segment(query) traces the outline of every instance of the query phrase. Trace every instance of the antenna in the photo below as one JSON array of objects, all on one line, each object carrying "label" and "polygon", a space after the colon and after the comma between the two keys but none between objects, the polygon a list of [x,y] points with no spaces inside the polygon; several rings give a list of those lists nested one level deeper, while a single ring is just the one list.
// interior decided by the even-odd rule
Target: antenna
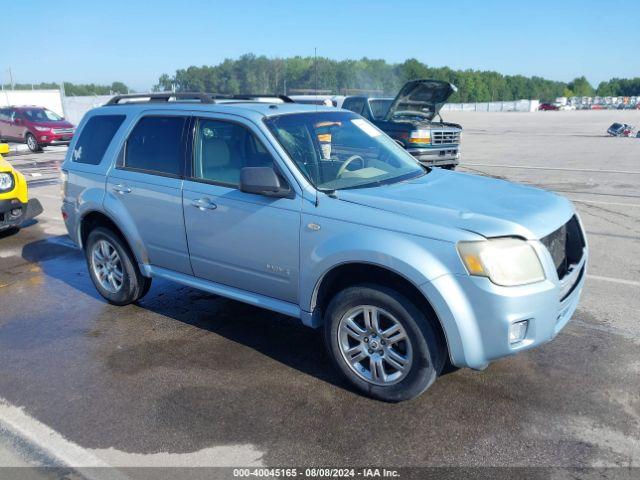
[{"label": "antenna", "polygon": [[[315,104],[316,113],[318,110],[318,79],[317,56],[317,47],[314,47],[314,53],[315,85],[315,96],[316,98]],[[317,208],[319,205],[319,193],[317,187],[315,187],[315,207]]]},{"label": "antenna", "polygon": [[317,47],[314,47],[314,58],[315,78],[315,87],[316,105],[316,109],[317,111],[318,103],[318,74],[317,53]]}]

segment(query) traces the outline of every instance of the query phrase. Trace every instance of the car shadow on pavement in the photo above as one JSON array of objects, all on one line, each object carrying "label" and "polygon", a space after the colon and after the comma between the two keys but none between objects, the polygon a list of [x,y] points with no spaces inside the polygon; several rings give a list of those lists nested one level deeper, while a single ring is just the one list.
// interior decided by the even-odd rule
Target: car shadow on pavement
[{"label": "car shadow on pavement", "polygon": [[[134,305],[123,307],[109,305],[97,292],[89,276],[82,251],[75,247],[66,236],[60,235],[28,243],[22,248],[22,258],[28,262],[38,264],[44,274],[88,296],[88,309],[100,303],[96,309],[102,312],[101,316],[118,321],[121,328],[129,328],[122,323],[130,319],[131,335],[139,336],[140,318],[146,322],[149,316],[145,312],[152,312],[169,329],[166,320],[171,319],[223,337],[233,342],[250,348],[278,362],[341,388],[354,391],[334,370],[324,348],[322,330],[305,327],[297,319],[161,279],[155,279],[148,294]],[[116,370],[133,372],[138,364],[143,368],[150,367],[144,359],[151,354],[154,362],[163,363],[162,352],[166,352],[166,361],[175,364],[175,349],[183,342],[160,336],[159,340],[147,339],[141,343],[116,352],[109,360],[109,365]],[[108,327],[101,325],[100,330]]]}]

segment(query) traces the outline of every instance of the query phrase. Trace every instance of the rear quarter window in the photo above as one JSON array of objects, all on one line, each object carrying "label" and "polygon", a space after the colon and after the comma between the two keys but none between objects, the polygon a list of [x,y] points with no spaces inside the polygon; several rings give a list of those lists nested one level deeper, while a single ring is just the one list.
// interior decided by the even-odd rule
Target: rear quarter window
[{"label": "rear quarter window", "polygon": [[71,158],[73,162],[93,165],[97,165],[101,163],[107,148],[111,142],[116,132],[126,118],[125,115],[100,115],[90,118],[82,130],[73,150]]}]

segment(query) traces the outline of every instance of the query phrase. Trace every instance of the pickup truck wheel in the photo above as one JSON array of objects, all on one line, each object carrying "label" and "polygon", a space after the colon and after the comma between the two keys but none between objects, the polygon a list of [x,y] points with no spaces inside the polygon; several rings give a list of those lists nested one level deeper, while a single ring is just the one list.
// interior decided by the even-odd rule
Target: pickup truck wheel
[{"label": "pickup truck wheel", "polygon": [[28,147],[31,152],[41,152],[42,150],[35,137],[35,136],[30,133],[29,132],[26,136],[26,143]]},{"label": "pickup truck wheel", "polygon": [[110,303],[121,306],[129,304],[141,298],[149,291],[151,279],[143,276],[139,269],[135,258],[121,239],[110,229],[99,227],[90,232],[87,239],[85,253],[91,279],[99,293]]},{"label": "pickup truck wheel", "polygon": [[410,301],[401,294],[388,288],[375,285],[358,285],[343,290],[330,301],[325,318],[325,339],[331,358],[344,377],[359,390],[372,397],[383,401],[396,402],[413,399],[430,387],[442,369],[446,358],[429,318]]}]

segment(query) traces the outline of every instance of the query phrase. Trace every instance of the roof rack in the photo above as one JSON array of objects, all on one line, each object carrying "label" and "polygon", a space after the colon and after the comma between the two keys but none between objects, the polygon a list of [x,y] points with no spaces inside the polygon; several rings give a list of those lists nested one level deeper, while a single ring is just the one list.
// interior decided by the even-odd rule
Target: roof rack
[{"label": "roof rack", "polygon": [[[199,101],[204,104],[211,104],[216,102],[209,94],[198,92],[161,92],[159,93],[143,93],[137,94],[117,95],[111,98],[105,105],[106,106],[120,105],[127,103],[135,103],[133,102],[127,102],[127,100],[136,99],[148,99],[148,103],[157,102],[168,102],[173,98],[177,102],[182,100],[188,102]],[[145,103],[143,102],[134,102],[137,103]]]}]

